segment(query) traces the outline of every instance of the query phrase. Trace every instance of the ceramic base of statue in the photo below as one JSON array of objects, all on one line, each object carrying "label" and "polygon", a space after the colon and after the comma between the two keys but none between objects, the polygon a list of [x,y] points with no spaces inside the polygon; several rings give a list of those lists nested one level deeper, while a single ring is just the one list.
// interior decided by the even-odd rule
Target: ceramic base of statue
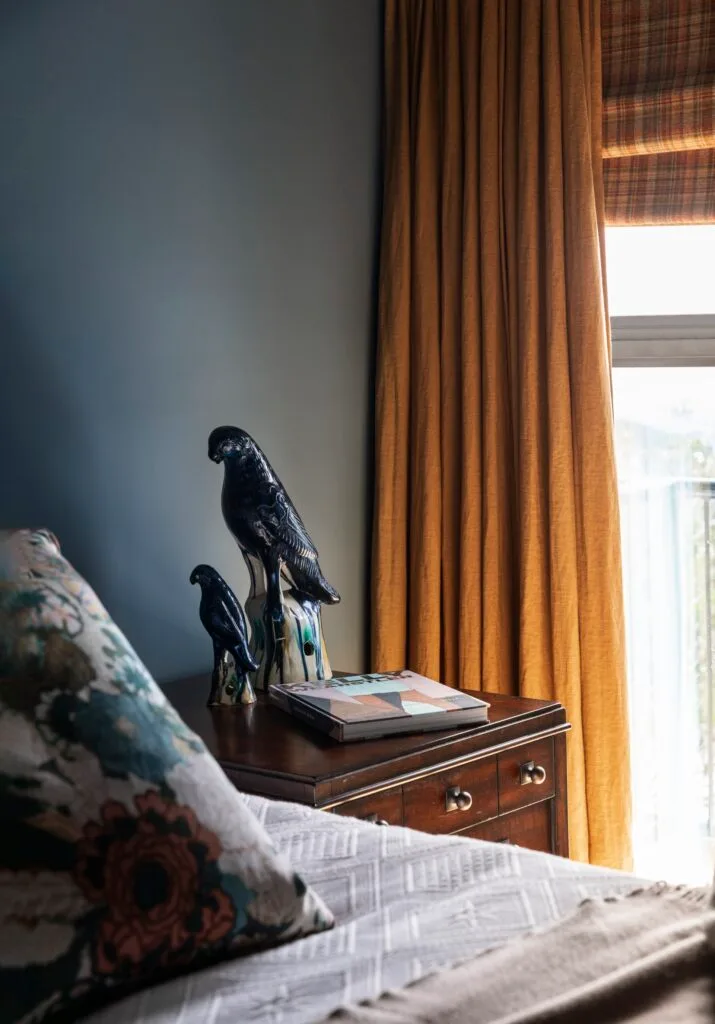
[{"label": "ceramic base of statue", "polygon": [[207,706],[211,707],[224,706],[250,705],[256,702],[256,696],[248,674],[237,672],[234,659],[228,651],[223,651],[216,661],[212,675],[212,684]]},{"label": "ceramic base of statue", "polygon": [[292,591],[284,591],[282,595],[283,623],[270,623],[274,628],[273,658],[268,652],[266,638],[265,594],[248,598],[244,607],[252,630],[251,654],[261,663],[259,669],[249,674],[256,689],[265,690],[271,682],[293,682],[328,679],[333,678],[323,636],[319,603],[296,598]]},{"label": "ceramic base of statue", "polygon": [[[282,621],[272,621],[266,613],[266,593],[262,566],[248,556],[246,560],[251,580],[251,589],[244,606],[251,629],[251,653],[260,664],[259,670],[249,673],[256,690],[267,690],[269,683],[331,679],[332,673],[322,631],[321,604],[289,589],[281,592]],[[266,623],[273,633],[273,643],[266,643]]]}]

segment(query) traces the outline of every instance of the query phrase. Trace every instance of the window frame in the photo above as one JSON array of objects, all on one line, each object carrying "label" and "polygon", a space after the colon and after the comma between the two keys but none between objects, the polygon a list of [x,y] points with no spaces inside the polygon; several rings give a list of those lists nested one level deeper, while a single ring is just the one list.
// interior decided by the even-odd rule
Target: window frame
[{"label": "window frame", "polygon": [[695,314],[691,315],[623,316],[611,316],[612,354],[613,367],[715,366],[715,314]]}]

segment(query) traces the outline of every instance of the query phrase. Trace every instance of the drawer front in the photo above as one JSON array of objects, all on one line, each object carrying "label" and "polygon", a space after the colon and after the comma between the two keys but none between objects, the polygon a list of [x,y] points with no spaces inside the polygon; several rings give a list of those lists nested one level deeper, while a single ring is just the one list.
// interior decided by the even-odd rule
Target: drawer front
[{"label": "drawer front", "polygon": [[553,738],[548,738],[523,745],[498,755],[499,813],[503,814],[554,797],[555,790]]},{"label": "drawer front", "polygon": [[409,783],[403,787],[404,819],[406,826],[435,834],[455,832],[464,827],[495,816],[498,812],[497,771],[496,757],[489,757]]},{"label": "drawer front", "polygon": [[547,801],[466,830],[459,835],[500,843],[506,843],[545,853],[553,853],[551,819],[552,801]]},{"label": "drawer front", "polygon": [[403,825],[403,813],[402,792],[400,788],[396,788],[347,802],[334,808],[334,812],[343,815],[372,821],[376,824]]}]

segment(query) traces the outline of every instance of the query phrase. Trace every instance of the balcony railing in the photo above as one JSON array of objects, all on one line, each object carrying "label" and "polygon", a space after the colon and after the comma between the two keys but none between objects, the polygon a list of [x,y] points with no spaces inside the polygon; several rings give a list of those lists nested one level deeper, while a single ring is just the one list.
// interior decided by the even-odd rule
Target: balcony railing
[{"label": "balcony railing", "polygon": [[[705,682],[704,691],[701,695],[701,748],[705,774],[707,798],[707,835],[715,838],[715,771],[714,748],[715,717],[714,713],[715,701],[713,636],[713,574],[714,570],[713,547],[713,526],[715,522],[715,480],[688,482],[686,492],[691,492],[694,502],[702,504],[702,536],[697,528],[694,533],[694,564],[702,563],[702,577],[703,599],[705,608],[703,638],[704,655],[701,670]],[[699,558],[698,545],[702,545],[702,554]]]},{"label": "balcony railing", "polygon": [[715,835],[715,479],[645,479],[625,481],[620,488],[623,543],[634,790],[634,836],[638,846],[651,849],[682,843],[691,847]]}]

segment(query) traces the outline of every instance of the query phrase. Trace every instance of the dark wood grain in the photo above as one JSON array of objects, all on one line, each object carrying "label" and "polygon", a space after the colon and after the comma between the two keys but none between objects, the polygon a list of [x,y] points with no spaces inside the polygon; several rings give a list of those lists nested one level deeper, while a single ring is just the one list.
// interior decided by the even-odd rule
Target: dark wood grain
[{"label": "dark wood grain", "polygon": [[568,824],[568,812],[567,767],[566,734],[554,736],[554,767],[556,798],[553,803],[552,814],[552,833],[553,853],[563,857],[568,857],[569,853]]},{"label": "dark wood grain", "polygon": [[[563,707],[556,702],[531,700],[492,694],[475,694],[490,702],[490,721],[486,725],[341,744],[300,723],[260,695],[257,703],[251,706],[205,708],[210,679],[206,674],[166,685],[165,692],[187,724],[198,733],[235,783],[248,791],[309,802],[317,806],[330,806],[348,795],[409,776],[446,762],[490,752],[517,739],[551,730],[568,728]],[[314,793],[312,801],[305,801],[306,785]]]},{"label": "dark wood grain", "polygon": [[[555,791],[553,739],[549,738],[522,745],[498,755],[499,813],[503,814],[544,800],[553,796]],[[532,761],[546,769],[546,780],[541,784],[521,784],[521,766]]]},{"label": "dark wood grain", "polygon": [[[569,729],[564,708],[557,702],[476,693],[491,704],[488,725],[341,744],[304,725],[267,701],[263,693],[253,706],[206,708],[210,676],[195,676],[165,686],[165,692],[187,724],[200,735],[233,784],[244,791],[295,801],[363,819],[372,815],[391,824],[405,824],[430,832],[448,832],[509,841],[567,856],[565,732]],[[542,785],[519,786],[519,764],[531,759],[547,768],[547,781]],[[457,786],[473,795],[470,810],[446,811],[445,796],[449,786]]]},{"label": "dark wood grain", "polygon": [[[498,805],[496,757],[487,757],[473,762],[463,767],[434,774],[404,786],[403,791],[405,826],[434,834],[451,833],[465,826],[494,817],[498,814]],[[449,788],[458,787],[472,796],[471,808],[463,810],[446,811],[446,795]]]},{"label": "dark wood grain", "polygon": [[520,810],[461,832],[459,834],[473,838],[502,843],[507,843],[546,853],[554,852],[552,848],[551,823],[552,801],[546,801],[532,807]]}]

